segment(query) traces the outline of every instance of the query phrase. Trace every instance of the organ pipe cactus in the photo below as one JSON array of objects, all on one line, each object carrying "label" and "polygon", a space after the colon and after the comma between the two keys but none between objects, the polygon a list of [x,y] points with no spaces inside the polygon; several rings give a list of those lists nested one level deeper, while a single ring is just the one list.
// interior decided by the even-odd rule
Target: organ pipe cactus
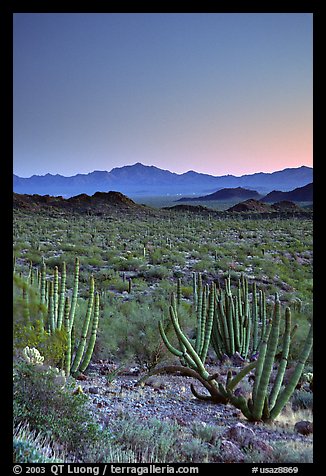
[{"label": "organ pipe cactus", "polygon": [[180,306],[181,302],[181,278],[178,278],[177,281],[177,305]]},{"label": "organ pipe cactus", "polygon": [[90,293],[88,303],[87,311],[85,317],[80,340],[73,364],[71,369],[71,373],[75,373],[79,367],[84,351],[86,344],[87,335],[92,313],[93,308],[94,296],[94,278],[95,277],[91,276],[90,281]]},{"label": "organ pipe cactus", "polygon": [[[67,347],[65,355],[64,369],[67,375],[71,374],[76,374],[81,368],[86,369],[90,361],[93,352],[96,339],[99,315],[99,296],[95,297],[95,310],[94,306],[95,284],[93,275],[90,279],[90,284],[88,304],[79,341],[76,338],[77,346],[75,353],[75,339],[74,324],[78,298],[79,276],[79,259],[76,257],[74,269],[74,281],[71,299],[66,296],[66,281],[67,277],[66,264],[63,263],[60,277],[57,265],[54,269],[53,278],[49,280],[46,279],[46,266],[43,260],[40,276],[40,297],[41,303],[45,305],[47,310],[47,320],[46,331],[52,334],[64,327],[67,337]],[[92,321],[92,329],[87,344],[88,331]]]},{"label": "organ pipe cactus", "polygon": [[98,292],[96,292],[95,296],[94,313],[91,333],[87,348],[82,362],[79,369],[83,373],[87,368],[90,362],[94,349],[96,341],[97,332],[99,319],[100,307],[100,297]]},{"label": "organ pipe cactus", "polygon": [[78,257],[76,257],[75,260],[74,281],[73,293],[71,302],[70,315],[69,319],[70,323],[70,327],[72,327],[74,322],[76,306],[77,304],[78,293],[79,279],[79,267],[80,265]]},{"label": "organ pipe cactus", "polygon": [[[194,304],[196,310],[197,324],[197,334],[196,351],[198,352],[200,347],[207,317],[208,307],[212,313],[213,319],[211,335],[211,344],[218,358],[221,359],[225,354],[231,356],[237,352],[245,359],[254,353],[258,351],[262,336],[266,326],[266,301],[264,291],[257,292],[256,284],[253,282],[251,303],[249,297],[249,288],[247,279],[242,275],[238,283],[238,287],[233,295],[232,291],[230,275],[224,280],[224,289],[217,289],[216,285],[212,286],[203,286],[200,274],[193,276],[193,282]],[[209,300],[212,292],[214,296],[214,304]],[[207,306],[210,301],[211,304]]]},{"label": "organ pipe cactus", "polygon": [[[169,310],[170,319],[179,344],[177,347],[171,344],[166,334],[162,321],[159,322],[159,330],[164,343],[170,352],[180,358],[182,365],[175,365],[162,367],[150,373],[176,373],[198,379],[211,395],[200,395],[191,384],[191,391],[197,398],[211,401],[215,403],[230,403],[239,408],[247,419],[251,421],[271,421],[277,417],[291,397],[300,378],[306,361],[309,356],[312,346],[312,325],[308,334],[301,353],[300,358],[288,383],[284,385],[284,377],[286,369],[293,330],[291,332],[291,313],[288,307],[285,311],[285,322],[282,343],[282,353],[276,376],[272,387],[270,388],[271,377],[276,358],[279,341],[281,314],[281,304],[276,294],[272,319],[264,323],[265,332],[259,343],[259,356],[257,360],[247,364],[234,378],[230,370],[225,384],[217,381],[218,374],[210,375],[205,366],[207,340],[214,330],[210,323],[212,319],[213,307],[212,303],[216,304],[215,297],[218,293],[213,283],[209,291],[209,300],[208,313],[206,317],[205,335],[203,347],[196,341],[197,349],[181,329],[178,317],[175,297],[172,295]],[[251,397],[247,400],[242,396],[236,396],[234,392],[235,388],[244,377],[255,368],[255,380]],[[228,307],[236,310],[230,295],[230,289],[227,282],[226,287],[229,300]],[[241,305],[246,309],[244,301]],[[246,290],[243,285],[241,291]]]},{"label": "organ pipe cactus", "polygon": [[59,275],[58,268],[56,265],[54,269],[53,288],[53,305],[54,323],[57,328],[58,315],[58,311],[59,293]]},{"label": "organ pipe cactus", "polygon": [[64,315],[64,327],[67,334],[67,345],[65,357],[64,367],[65,373],[67,377],[70,375],[71,361],[72,345],[72,330],[70,327],[70,322],[69,318],[70,312],[70,302],[68,297],[65,298]]},{"label": "organ pipe cactus", "polygon": [[197,301],[198,297],[197,286],[197,275],[198,274],[194,273],[192,275],[193,296],[194,306],[196,310],[197,307]]},{"label": "organ pipe cactus", "polygon": [[[71,367],[68,373],[76,374],[85,371],[88,366],[92,356],[95,344],[99,318],[99,294],[95,293],[95,305],[94,301],[95,284],[93,275],[90,279],[90,288],[88,304],[80,339],[78,343],[74,360],[72,366],[71,364],[75,341],[74,334],[74,321],[78,295],[79,273],[79,260],[77,257],[75,261],[74,282],[74,286],[69,313],[69,318],[65,313],[65,328],[68,334],[68,346],[69,348],[66,357],[65,370],[68,371],[69,364]],[[91,321],[92,319],[92,328],[87,347],[85,352],[88,331]],[[64,313],[68,312],[66,309]]]},{"label": "organ pipe cactus", "polygon": [[203,315],[202,320],[201,339],[201,343],[199,347],[201,361],[205,362],[211,338],[211,335],[213,324],[215,305],[215,286],[212,282],[208,300],[209,300],[208,305],[208,309],[207,316]]},{"label": "organ pipe cactus", "polygon": [[48,332],[53,333],[55,329],[54,309],[54,288],[53,283],[51,280],[48,287]]},{"label": "organ pipe cactus", "polygon": [[310,354],[312,348],[313,342],[313,327],[311,326],[300,355],[300,358],[288,383],[283,390],[278,393],[275,403],[273,407],[270,411],[270,418],[271,420],[276,418],[282,410],[288,401],[291,397],[299,381],[301,376],[304,369],[305,364]]},{"label": "organ pipe cactus", "polygon": [[46,304],[46,265],[44,261],[42,262],[41,271],[41,277],[40,282],[41,286],[40,293],[41,304]]},{"label": "organ pipe cactus", "polygon": [[[205,329],[205,334],[201,351],[197,352],[187,336],[181,329],[176,308],[173,304],[174,300],[172,296],[172,303],[169,308],[169,316],[173,326],[180,347],[178,348],[171,344],[166,334],[162,321],[159,322],[159,330],[164,343],[169,351],[181,359],[188,367],[180,365],[162,367],[151,373],[178,373],[186,376],[190,376],[200,381],[210,394],[210,396],[204,396],[199,394],[195,389],[191,384],[191,391],[198,399],[210,400],[216,403],[221,403],[226,404],[229,399],[228,395],[220,392],[216,378],[219,376],[216,374],[210,375],[205,367],[203,358],[205,359],[211,328],[208,324]],[[257,364],[253,362],[240,372],[240,376],[236,376],[232,381],[231,388],[234,388],[237,383]],[[209,315],[212,313],[211,308],[213,300],[211,296],[210,307],[210,311]]]},{"label": "organ pipe cactus", "polygon": [[59,302],[58,306],[58,310],[57,329],[61,329],[63,323],[64,313],[65,300],[66,284],[66,263],[64,262],[63,261],[61,274],[60,291]]},{"label": "organ pipe cactus", "polygon": [[29,299],[27,283],[25,281],[23,284],[23,315],[25,323],[26,324],[27,324],[31,321],[30,320]]},{"label": "organ pipe cactus", "polygon": [[279,338],[279,332],[281,316],[281,306],[277,295],[276,297],[273,316],[267,327],[262,341],[255,371],[255,380],[251,397],[246,401],[244,397],[239,397],[235,396],[228,382],[225,387],[219,383],[219,390],[233,405],[240,409],[247,419],[251,421],[272,421],[278,416],[291,397],[298,383],[311,350],[313,341],[313,328],[311,326],[303,346],[299,359],[287,384],[284,384],[284,377],[287,364],[291,338],[291,315],[289,307],[285,312],[285,325],[282,343],[282,354],[273,386],[268,394]]}]

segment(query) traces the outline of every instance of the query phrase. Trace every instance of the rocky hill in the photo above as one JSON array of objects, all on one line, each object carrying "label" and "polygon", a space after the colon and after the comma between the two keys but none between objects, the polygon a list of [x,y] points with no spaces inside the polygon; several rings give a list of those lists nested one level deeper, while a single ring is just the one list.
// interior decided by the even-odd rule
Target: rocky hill
[{"label": "rocky hill", "polygon": [[271,205],[263,202],[252,199],[247,200],[239,203],[231,207],[226,211],[231,212],[248,212],[269,213],[277,211],[280,212],[301,212],[302,208],[298,206],[298,205],[294,203],[289,201],[285,201],[277,202]]},{"label": "rocky hill", "polygon": [[51,207],[57,209],[61,209],[82,212],[91,212],[99,214],[114,211],[134,211],[145,210],[147,207],[137,204],[131,199],[119,192],[111,191],[109,192],[96,192],[94,195],[90,196],[86,194],[80,194],[67,199],[60,196],[41,195],[35,194],[31,195],[25,194],[13,194],[13,207],[31,210],[38,210]]},{"label": "rocky hill", "polygon": [[243,200],[252,198],[255,199],[259,199],[261,195],[257,191],[253,190],[246,189],[241,187],[237,187],[235,188],[224,188],[215,192],[214,193],[194,198],[188,198],[184,197],[176,201],[179,202],[188,201],[211,201],[215,200],[218,201],[239,200]]},{"label": "rocky hill", "polygon": [[210,213],[213,211],[212,210],[204,206],[200,205],[193,205],[179,204],[181,205],[177,205],[170,207],[165,207],[162,209],[166,210],[179,211],[184,212],[203,213]]},{"label": "rocky hill", "polygon": [[271,205],[266,204],[254,199],[248,199],[233,206],[227,209],[228,212],[258,212],[262,213],[271,212],[273,209]]},{"label": "rocky hill", "polygon": [[285,192],[283,191],[275,190],[267,194],[265,197],[261,198],[261,202],[269,202],[269,203],[281,201],[307,202],[313,202],[313,183],[310,183],[304,186],[296,188],[293,190]]},{"label": "rocky hill", "polygon": [[290,201],[284,200],[283,201],[277,202],[272,205],[272,207],[274,210],[281,211],[300,211],[303,209],[300,207],[295,203]]}]

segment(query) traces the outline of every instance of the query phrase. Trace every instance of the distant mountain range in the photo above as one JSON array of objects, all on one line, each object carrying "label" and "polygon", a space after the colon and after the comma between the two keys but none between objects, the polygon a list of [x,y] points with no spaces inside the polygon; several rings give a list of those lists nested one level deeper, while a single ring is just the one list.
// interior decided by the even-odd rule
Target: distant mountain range
[{"label": "distant mountain range", "polygon": [[313,183],[310,183],[302,187],[299,187],[287,192],[278,191],[273,191],[264,196],[260,195],[257,191],[245,189],[240,187],[234,188],[225,188],[215,192],[215,193],[194,198],[187,198],[185,197],[175,201],[178,202],[217,201],[242,200],[240,201],[252,199],[257,201],[273,203],[278,202],[313,202]]},{"label": "distant mountain range", "polygon": [[235,188],[224,188],[215,192],[211,194],[206,195],[194,198],[188,198],[184,197],[178,200],[178,202],[187,201],[187,202],[192,201],[225,201],[239,199],[237,200],[254,199],[259,199],[261,196],[257,191],[253,190],[245,189],[241,187],[237,187]]},{"label": "distant mountain range", "polygon": [[201,195],[214,193],[224,188],[232,188],[243,187],[254,190],[260,194],[265,195],[274,190],[286,192],[313,182],[313,168],[303,166],[296,168],[289,168],[271,173],[257,173],[238,177],[233,175],[215,176],[189,171],[182,174],[178,174],[152,166],[146,166],[140,163],[132,165],[114,168],[110,172],[104,171],[96,171],[86,174],[79,174],[70,177],[48,174],[42,176],[34,175],[29,178],[22,178],[16,175],[13,176],[13,191],[20,194],[33,194],[69,197],[84,193],[90,195],[99,192],[117,191],[132,197],[151,195]]}]

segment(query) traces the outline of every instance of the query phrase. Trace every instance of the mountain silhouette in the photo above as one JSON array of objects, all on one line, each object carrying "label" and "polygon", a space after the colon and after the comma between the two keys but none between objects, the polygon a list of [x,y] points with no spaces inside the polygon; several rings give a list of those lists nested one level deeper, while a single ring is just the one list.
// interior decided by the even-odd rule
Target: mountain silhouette
[{"label": "mountain silhouette", "polygon": [[266,202],[290,201],[299,202],[313,202],[313,183],[310,183],[304,186],[296,188],[293,190],[286,192],[275,190],[267,194],[265,197],[261,198],[261,201]]},{"label": "mountain silhouette", "polygon": [[254,190],[245,189],[241,187],[237,187],[235,188],[224,188],[213,193],[195,198],[188,198],[184,197],[178,200],[178,202],[185,201],[206,201],[217,200],[221,201],[237,199],[247,199],[251,198],[258,199],[262,196],[256,191]]},{"label": "mountain silhouette", "polygon": [[58,174],[34,175],[28,178],[23,178],[16,175],[13,176],[13,191],[20,194],[34,194],[70,197],[85,193],[91,195],[99,191],[104,192],[115,190],[132,197],[150,195],[193,195],[205,195],[213,193],[224,188],[235,188],[240,187],[252,189],[263,195],[265,195],[273,190],[289,191],[297,187],[301,187],[312,182],[312,168],[303,166],[298,168],[289,168],[271,173],[258,173],[237,177],[232,175],[216,176],[189,171],[183,174],[179,174],[153,166],[148,166],[138,163],[131,165],[114,168],[109,172],[96,170],[87,174],[77,174],[73,176],[67,177]]}]

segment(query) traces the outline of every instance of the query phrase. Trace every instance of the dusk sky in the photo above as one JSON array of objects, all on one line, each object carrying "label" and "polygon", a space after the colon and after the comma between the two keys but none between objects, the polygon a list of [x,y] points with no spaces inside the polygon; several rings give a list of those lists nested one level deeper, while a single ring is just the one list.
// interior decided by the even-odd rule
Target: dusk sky
[{"label": "dusk sky", "polygon": [[312,57],[313,15],[309,13],[228,13],[190,13],[54,14],[15,13],[14,18],[14,173],[22,177],[50,173],[68,176],[132,164],[139,162],[180,173],[190,170],[217,175],[240,175],[258,172],[271,172],[289,167],[312,166],[313,157],[312,144],[313,118]]}]

